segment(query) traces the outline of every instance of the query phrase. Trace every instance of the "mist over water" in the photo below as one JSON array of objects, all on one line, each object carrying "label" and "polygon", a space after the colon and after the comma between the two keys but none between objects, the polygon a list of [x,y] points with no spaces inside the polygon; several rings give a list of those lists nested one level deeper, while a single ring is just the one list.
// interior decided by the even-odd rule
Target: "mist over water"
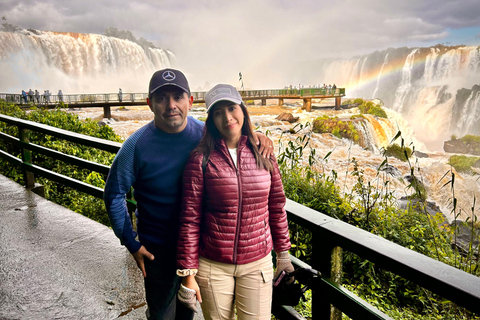
[{"label": "mist over water", "polygon": [[106,93],[117,92],[120,87],[125,92],[148,92],[148,82],[152,73],[159,69],[175,65],[175,55],[167,50],[155,48],[143,48],[137,44],[130,41],[94,34],[62,33],[34,31],[12,32],[0,32],[0,86],[2,93],[19,93],[23,90],[36,89],[40,91],[47,90],[55,94],[60,88],[64,94],[85,93]]}]

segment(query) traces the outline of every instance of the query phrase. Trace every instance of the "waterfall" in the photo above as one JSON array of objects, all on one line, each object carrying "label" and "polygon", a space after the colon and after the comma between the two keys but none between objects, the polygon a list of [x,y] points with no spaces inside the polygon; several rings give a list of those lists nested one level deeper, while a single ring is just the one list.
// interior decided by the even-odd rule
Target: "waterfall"
[{"label": "waterfall", "polygon": [[401,113],[404,103],[405,97],[409,94],[412,87],[412,72],[415,54],[418,50],[413,50],[407,57],[404,65],[402,69],[402,81],[395,94],[395,101],[393,105],[393,110]]},{"label": "waterfall", "polygon": [[372,96],[372,100],[373,99],[375,98],[378,91],[378,89],[380,81],[385,65],[388,64],[388,52],[385,57],[384,63],[383,63],[377,78],[376,86],[374,92]]},{"label": "waterfall", "polygon": [[48,89],[53,92],[61,88],[64,93],[116,92],[121,87],[124,92],[146,92],[150,76],[156,70],[170,66],[175,63],[175,56],[171,51],[155,48],[144,48],[133,42],[126,40],[94,34],[65,33],[25,30],[17,33],[5,32],[0,32],[0,71],[2,75],[0,86],[4,92],[17,93],[23,89]]},{"label": "waterfall", "polygon": [[410,124],[418,138],[431,150],[442,150],[444,140],[449,139],[452,134],[459,136],[467,134],[480,134],[480,100],[477,86],[480,86],[480,46],[463,46],[447,47],[439,45],[431,48],[391,48],[383,51],[379,51],[353,59],[345,60],[333,60],[326,64],[325,72],[318,72],[326,77],[321,82],[335,82],[338,87],[345,87],[347,97],[380,98],[384,103],[386,108],[390,108],[400,113]]}]

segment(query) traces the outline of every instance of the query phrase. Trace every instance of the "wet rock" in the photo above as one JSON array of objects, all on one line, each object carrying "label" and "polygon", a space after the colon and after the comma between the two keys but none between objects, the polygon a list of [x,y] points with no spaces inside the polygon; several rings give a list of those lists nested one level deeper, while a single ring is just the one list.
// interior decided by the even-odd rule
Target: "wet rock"
[{"label": "wet rock", "polygon": [[471,140],[467,141],[465,141],[461,139],[452,139],[444,142],[444,146],[443,148],[445,152],[452,153],[469,154],[476,155],[480,155],[480,142],[478,141]]},{"label": "wet rock", "polygon": [[[474,225],[469,221],[467,222],[459,220],[454,220],[450,225],[455,231],[456,237],[451,244],[453,248],[457,248],[462,255],[466,256],[472,254],[474,258],[478,258],[480,256],[479,252],[480,248],[480,229]],[[471,243],[472,252],[470,252],[470,241]]]},{"label": "wet rock", "polygon": [[423,152],[416,150],[415,153],[415,157],[420,158],[429,158],[429,155]]},{"label": "wet rock", "polygon": [[393,177],[398,178],[402,177],[402,174],[400,170],[395,167],[391,165],[384,165],[383,167],[378,170],[388,173],[386,174],[388,174]]},{"label": "wet rock", "polygon": [[290,123],[294,123],[294,122],[298,121],[299,117],[295,117],[290,113],[283,112],[278,116],[274,119],[282,121],[286,121]]},{"label": "wet rock", "polygon": [[480,159],[476,161],[473,166],[475,168],[480,168]]},{"label": "wet rock", "polygon": [[341,108],[344,109],[349,109],[359,107],[360,104],[358,103],[352,103],[354,104],[349,104],[341,105]]},{"label": "wet rock", "polygon": [[435,202],[431,201],[423,201],[419,199],[412,199],[404,196],[398,199],[399,208],[404,210],[410,208],[416,212],[420,214],[428,213],[430,216],[434,216],[439,213],[443,216],[443,221],[440,225],[445,225],[449,223],[446,217],[443,213],[440,208]]}]

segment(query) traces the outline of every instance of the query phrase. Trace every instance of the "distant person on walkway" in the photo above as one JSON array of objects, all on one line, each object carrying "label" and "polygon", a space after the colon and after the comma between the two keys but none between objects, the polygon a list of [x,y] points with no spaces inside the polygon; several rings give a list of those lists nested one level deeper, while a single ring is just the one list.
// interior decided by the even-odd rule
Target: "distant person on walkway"
[{"label": "distant person on walkway", "polygon": [[[176,257],[182,189],[182,178],[183,170],[191,151],[197,146],[203,134],[204,123],[187,115],[193,104],[187,79],[182,72],[172,69],[163,69],[154,73],[150,81],[147,102],[154,115],[154,120],[136,131],[125,141],[115,158],[106,181],[104,199],[112,227],[116,235],[133,256],[144,277],[146,297],[148,308],[147,315],[148,319],[191,319],[194,313],[177,300],[177,293],[182,279],[176,275]],[[136,215],[137,227],[135,233],[130,219],[126,203],[126,195],[132,185],[134,189],[134,196],[137,203]],[[261,141],[260,151],[269,158],[272,153],[272,142],[263,135],[257,135]]]},{"label": "distant person on walkway", "polygon": [[32,102],[33,104],[34,100],[34,93],[31,88],[30,90],[29,88],[28,94],[29,102]]},{"label": "distant person on walkway", "polygon": [[[206,106],[208,114],[202,139],[193,152],[185,168],[183,182],[183,195],[177,258],[178,269],[177,274],[185,276],[179,294],[186,296],[182,291],[195,291],[197,299],[202,302],[201,306],[206,319],[234,319],[236,314],[239,319],[271,319],[272,283],[274,276],[271,251],[273,247],[277,255],[277,275],[282,271],[294,271],[287,251],[291,248],[285,205],[286,201],[278,165],[275,159],[262,157],[254,141],[252,125],[246,108],[238,91],[231,85],[219,84],[206,93]],[[194,306],[195,300],[190,300],[190,305]]]},{"label": "distant person on walkway", "polygon": [[24,100],[24,103],[27,104],[27,94],[25,90],[22,90],[22,96]]},{"label": "distant person on walkway", "polygon": [[121,88],[119,88],[118,98],[119,102],[122,102],[123,98],[123,93]]},{"label": "distant person on walkway", "polygon": [[59,90],[58,92],[58,96],[59,102],[63,102],[63,94],[62,90]]},{"label": "distant person on walkway", "polygon": [[40,102],[40,95],[38,90],[35,90],[35,99],[37,104],[41,103]]}]

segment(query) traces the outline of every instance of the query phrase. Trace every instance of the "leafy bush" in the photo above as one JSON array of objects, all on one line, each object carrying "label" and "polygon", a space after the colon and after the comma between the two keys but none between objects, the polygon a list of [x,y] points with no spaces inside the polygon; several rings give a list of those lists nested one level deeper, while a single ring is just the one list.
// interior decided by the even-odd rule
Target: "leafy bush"
[{"label": "leafy bush", "polygon": [[391,144],[386,147],[383,152],[384,156],[389,157],[394,157],[402,161],[406,161],[410,158],[412,154],[412,150],[408,147],[403,146],[403,147],[397,144]]},{"label": "leafy bush", "polygon": [[365,101],[365,100],[361,98],[357,98],[353,100],[353,103],[363,104]]},{"label": "leafy bush", "polygon": [[465,143],[472,142],[478,142],[476,143],[480,142],[480,136],[470,135],[466,135],[463,137],[459,139]]},{"label": "leafy bush", "polygon": [[359,134],[355,127],[351,121],[341,121],[336,117],[334,118],[326,116],[321,116],[323,117],[319,117],[313,121],[313,132],[320,133],[331,133],[339,138],[346,138],[351,140],[358,143],[359,138]]},{"label": "leafy bush", "polygon": [[361,113],[365,114],[369,114],[380,117],[384,118],[388,118],[387,114],[386,113],[381,106],[370,101],[364,101],[359,107]]},{"label": "leafy bush", "polygon": [[463,155],[452,155],[449,159],[448,164],[455,168],[458,172],[473,173],[472,169],[471,169],[474,164],[480,159],[480,157],[471,157]]},{"label": "leafy bush", "polygon": [[[287,197],[323,213],[361,228],[410,249],[476,275],[480,276],[479,260],[473,255],[463,256],[451,246],[453,230],[443,225],[443,218],[440,213],[433,217],[427,213],[424,206],[425,191],[418,191],[418,182],[422,179],[414,176],[407,188],[414,188],[416,193],[420,193],[419,200],[405,210],[398,209],[392,192],[387,190],[388,182],[381,173],[382,167],[388,159],[378,166],[378,181],[367,181],[362,170],[356,163],[355,159],[348,159],[353,165],[353,170],[349,174],[357,178],[356,186],[342,194],[336,185],[336,173],[333,169],[329,175],[313,168],[318,164],[314,149],[310,148],[307,131],[304,135],[286,143],[279,139],[280,152],[278,159],[285,191]],[[343,284],[350,290],[390,316],[396,318],[419,319],[478,319],[472,313],[413,283],[349,252],[343,252]],[[309,230],[290,222],[290,227],[292,246],[291,253],[310,264],[313,236]],[[401,147],[393,147],[411,155],[410,150],[404,146],[402,138]],[[296,308],[304,308],[306,314],[310,314],[310,307],[298,306]],[[305,155],[308,155],[308,163],[303,163]],[[331,152],[322,159],[327,162]],[[301,127],[295,133],[306,128]],[[453,176],[449,183],[453,184]],[[400,137],[398,133],[394,140]]]}]

